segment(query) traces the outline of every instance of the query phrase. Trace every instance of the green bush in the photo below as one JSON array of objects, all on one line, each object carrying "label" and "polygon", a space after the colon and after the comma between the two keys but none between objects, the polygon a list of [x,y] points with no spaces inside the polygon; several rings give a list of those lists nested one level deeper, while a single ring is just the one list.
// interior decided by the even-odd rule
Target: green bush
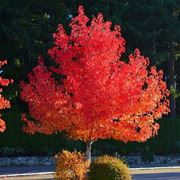
[{"label": "green bush", "polygon": [[89,175],[89,180],[101,180],[99,179],[108,180],[131,180],[131,177],[129,173],[128,166],[121,160],[110,156],[104,155],[106,156],[102,156],[96,159],[91,163]]}]

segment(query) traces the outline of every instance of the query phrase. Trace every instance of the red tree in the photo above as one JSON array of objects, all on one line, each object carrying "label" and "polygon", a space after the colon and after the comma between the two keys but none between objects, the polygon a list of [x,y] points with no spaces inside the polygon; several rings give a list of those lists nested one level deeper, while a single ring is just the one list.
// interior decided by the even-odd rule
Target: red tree
[{"label": "red tree", "polygon": [[[100,12],[98,16],[93,18],[88,26],[89,19],[84,13],[83,7],[81,5],[78,10],[78,15],[70,22],[71,33],[68,35],[60,24],[57,31],[54,35],[54,46],[48,53],[56,64],[56,68],[52,67],[48,69],[44,64],[42,58],[39,58],[39,65],[33,69],[33,72],[29,74],[29,83],[22,82],[21,86],[22,90],[21,94],[21,98],[28,103],[30,115],[34,120],[30,121],[23,115],[23,119],[26,123],[24,130],[29,133],[39,132],[49,134],[60,131],[64,131],[70,138],[82,140],[87,144],[87,154],[90,158],[90,153],[91,143],[99,139],[111,138],[125,142],[130,141],[145,141],[152,136],[156,134],[159,127],[156,120],[162,117],[162,114],[167,114],[169,110],[169,103],[167,99],[169,92],[166,87],[166,83],[163,80],[163,75],[162,71],[157,71],[155,66],[150,67],[148,58],[141,56],[137,48],[134,53],[130,55],[128,64],[120,59],[125,50],[125,41],[121,36],[121,31],[119,26],[111,27],[111,22],[103,20],[103,16]],[[53,77],[54,73],[59,76],[63,74],[64,78],[60,82]]]},{"label": "red tree", "polygon": [[[2,93],[2,87],[4,86],[8,86],[8,84],[13,82],[14,81],[7,79],[3,79],[0,75],[0,87],[1,85],[0,92],[0,110],[8,108],[10,108],[10,101],[4,98],[1,93]],[[2,118],[1,120],[1,113],[0,116],[0,133],[4,131],[6,128],[5,122],[4,122]],[[5,59],[4,61],[0,61],[0,68],[5,64],[7,64],[7,62]]]}]

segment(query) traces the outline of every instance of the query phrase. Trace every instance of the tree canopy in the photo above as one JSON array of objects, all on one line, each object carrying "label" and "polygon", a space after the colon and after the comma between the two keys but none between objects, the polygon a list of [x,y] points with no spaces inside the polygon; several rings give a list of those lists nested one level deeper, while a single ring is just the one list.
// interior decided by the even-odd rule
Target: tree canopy
[{"label": "tree canopy", "polygon": [[[10,82],[11,84],[13,81],[14,80],[4,79],[0,76],[0,87],[1,85],[0,92],[0,110],[7,109],[5,108],[10,108],[10,101],[8,100],[4,97],[3,98],[2,91],[2,87],[4,86],[8,86]],[[1,120],[1,113],[0,116],[0,132],[3,132],[6,128],[5,122],[4,122],[2,118]],[[0,61],[0,69],[3,65],[7,64],[7,60],[3,60],[5,61]]]},{"label": "tree canopy", "polygon": [[[125,51],[125,41],[121,34],[121,27],[116,25],[112,29],[110,21],[104,21],[102,13],[100,13],[90,21],[88,17],[84,14],[83,6],[79,6],[78,12],[78,16],[74,17],[69,25],[71,29],[70,35],[66,33],[62,25],[59,25],[56,33],[54,33],[54,45],[48,52],[55,63],[56,67],[47,68],[43,63],[42,57],[39,58],[39,65],[33,69],[33,72],[29,74],[29,82],[21,84],[22,91],[21,98],[28,103],[30,115],[35,120],[31,121],[24,116],[23,119],[26,123],[25,130],[29,133],[39,132],[47,134],[63,131],[70,137],[74,139],[79,139],[85,142],[93,141],[99,139],[112,138],[126,142],[129,141],[144,141],[157,133],[159,127],[156,120],[169,112],[169,106],[167,98],[169,92],[166,87],[166,83],[162,80],[163,76],[162,71],[158,71],[154,66],[150,67],[148,58],[141,55],[138,49],[135,50],[134,54],[130,54],[128,63],[122,61],[121,56]],[[53,73],[64,76],[60,83],[53,77]]]}]

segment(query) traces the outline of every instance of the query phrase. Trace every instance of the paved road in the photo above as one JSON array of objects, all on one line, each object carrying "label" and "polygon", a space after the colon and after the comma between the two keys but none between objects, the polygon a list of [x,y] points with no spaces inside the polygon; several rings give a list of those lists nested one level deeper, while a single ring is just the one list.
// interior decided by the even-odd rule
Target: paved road
[{"label": "paved road", "polygon": [[[169,168],[167,168],[162,169],[151,169],[135,170],[131,169],[131,173],[133,178],[133,180],[180,180],[180,168],[172,168],[174,169]],[[53,180],[53,174],[43,175],[43,174],[36,176],[30,176],[12,177],[1,177],[1,175],[19,173],[32,173],[48,171],[51,171],[52,173],[53,169],[52,167],[45,166],[47,167],[30,167],[32,168],[24,167],[13,167],[8,169],[6,168],[0,168],[0,180]]]},{"label": "paved road", "polygon": [[51,175],[40,175],[38,176],[29,176],[15,177],[6,177],[0,178],[0,180],[54,180],[53,176]]},{"label": "paved road", "polygon": [[12,174],[17,174],[32,173],[47,172],[52,172],[54,171],[54,167],[52,166],[21,166],[15,167],[11,166],[13,167],[0,167],[0,177],[1,175]]},{"label": "paved road", "polygon": [[180,173],[154,173],[156,174],[151,173],[149,174],[139,174],[133,175],[133,180],[180,180]]},{"label": "paved road", "polygon": [[133,179],[134,180],[180,180],[180,168],[158,168],[160,169],[156,168],[158,169],[148,169],[134,170],[130,169],[132,170],[130,171],[132,175]]},{"label": "paved road", "polygon": [[[139,174],[133,175],[133,180],[180,180],[180,173],[154,173],[156,174],[151,173],[149,174]],[[38,175],[40,176],[35,176],[13,177],[2,178],[2,180],[53,180],[53,175]]]}]

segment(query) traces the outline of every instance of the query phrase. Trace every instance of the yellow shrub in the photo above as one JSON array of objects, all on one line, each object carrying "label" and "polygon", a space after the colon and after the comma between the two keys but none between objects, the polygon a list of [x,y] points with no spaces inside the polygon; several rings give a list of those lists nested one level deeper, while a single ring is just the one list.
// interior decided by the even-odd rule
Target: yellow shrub
[{"label": "yellow shrub", "polygon": [[88,171],[90,164],[86,159],[85,155],[79,152],[74,151],[76,152],[63,151],[62,153],[58,153],[55,157],[56,161],[56,170],[55,179],[58,180],[84,180],[86,179],[86,175]]}]

